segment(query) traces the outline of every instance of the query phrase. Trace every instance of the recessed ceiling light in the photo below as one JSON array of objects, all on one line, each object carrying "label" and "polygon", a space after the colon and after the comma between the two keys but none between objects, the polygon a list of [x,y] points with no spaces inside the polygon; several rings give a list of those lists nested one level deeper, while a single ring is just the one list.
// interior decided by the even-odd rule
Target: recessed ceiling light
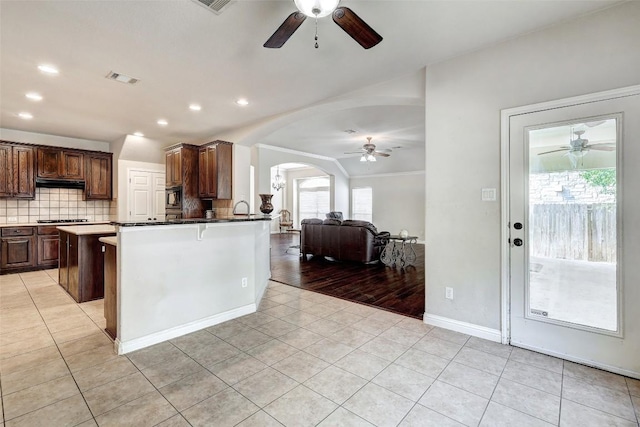
[{"label": "recessed ceiling light", "polygon": [[44,98],[39,94],[34,92],[30,92],[25,95],[28,99],[35,101],[40,101]]},{"label": "recessed ceiling light", "polygon": [[50,65],[48,65],[42,64],[44,65],[39,65],[38,68],[41,72],[48,74],[55,75],[59,74],[59,70],[54,67]]},{"label": "recessed ceiling light", "polygon": [[28,120],[33,118],[32,114],[31,114],[27,112],[22,112],[18,114],[19,117],[23,119]]},{"label": "recessed ceiling light", "polygon": [[249,101],[247,99],[241,98],[237,100],[236,103],[241,106],[245,106],[249,104]]},{"label": "recessed ceiling light", "polygon": [[139,137],[144,137],[144,134],[141,132],[134,132],[133,135]]},{"label": "recessed ceiling light", "polygon": [[157,122],[158,125],[164,126],[168,125],[168,121],[163,119],[159,119]]},{"label": "recessed ceiling light", "polygon": [[190,104],[189,107],[190,110],[195,111],[201,111],[201,106],[197,104]]}]

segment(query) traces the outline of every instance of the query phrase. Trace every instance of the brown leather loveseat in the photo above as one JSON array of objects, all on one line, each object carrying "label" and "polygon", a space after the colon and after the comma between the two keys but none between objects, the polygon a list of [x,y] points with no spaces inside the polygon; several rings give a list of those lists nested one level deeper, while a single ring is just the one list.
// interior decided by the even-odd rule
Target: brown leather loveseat
[{"label": "brown leather loveseat", "polygon": [[388,232],[378,232],[375,226],[368,221],[349,220],[342,221],[334,219],[322,219],[302,219],[301,226],[300,249],[304,260],[308,254],[319,256],[330,257],[337,260],[370,263],[378,260],[389,236]]}]

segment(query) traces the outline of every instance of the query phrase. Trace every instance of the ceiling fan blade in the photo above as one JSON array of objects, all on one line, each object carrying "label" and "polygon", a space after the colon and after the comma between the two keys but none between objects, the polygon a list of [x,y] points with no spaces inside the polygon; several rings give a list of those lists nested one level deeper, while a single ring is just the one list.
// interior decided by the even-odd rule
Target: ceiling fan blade
[{"label": "ceiling fan blade", "polygon": [[378,151],[374,151],[372,154],[373,156],[382,157],[390,157],[390,154],[384,153],[382,153]]},{"label": "ceiling fan blade", "polygon": [[542,155],[556,152],[567,151],[570,149],[568,148],[561,148],[563,149],[559,149],[545,152],[539,153],[538,154],[538,155]]},{"label": "ceiling fan blade", "polygon": [[378,44],[383,38],[365,22],[350,9],[346,7],[338,7],[333,13],[333,20],[339,26],[365,49],[368,49]]},{"label": "ceiling fan blade", "polygon": [[281,48],[285,43],[298,28],[306,18],[306,16],[299,12],[292,12],[266,42],[263,46],[266,48]]},{"label": "ceiling fan blade", "polygon": [[601,145],[597,145],[593,144],[595,145],[590,145],[586,147],[588,149],[602,151],[607,151],[609,152],[614,151],[617,149],[614,147]]}]

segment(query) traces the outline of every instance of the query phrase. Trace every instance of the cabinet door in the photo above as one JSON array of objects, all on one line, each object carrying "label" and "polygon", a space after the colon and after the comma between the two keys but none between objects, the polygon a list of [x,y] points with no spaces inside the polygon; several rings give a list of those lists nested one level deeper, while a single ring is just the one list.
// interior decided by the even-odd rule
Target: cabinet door
[{"label": "cabinet door", "polygon": [[207,146],[209,147],[204,147],[199,150],[199,197],[204,198],[216,198],[217,190],[217,175],[216,156],[217,154],[215,146]]},{"label": "cabinet door", "polygon": [[198,178],[198,191],[199,197],[204,198],[208,197],[208,185],[207,148],[205,147],[199,149],[198,156],[199,175]]},{"label": "cabinet door", "polygon": [[82,153],[71,151],[62,151],[60,158],[61,160],[59,171],[60,171],[60,177],[64,179],[71,179],[84,180],[84,156]]},{"label": "cabinet door", "polygon": [[85,199],[90,200],[102,199],[109,200],[112,198],[111,156],[91,155],[86,155],[86,176]]},{"label": "cabinet door", "polygon": [[233,148],[232,144],[226,143],[217,144],[217,168],[216,172],[217,180],[217,192],[216,197],[219,199],[232,199],[232,154]]},{"label": "cabinet door", "polygon": [[58,264],[59,250],[59,239],[58,235],[39,235],[37,238],[38,253],[37,260],[37,266],[55,266]]},{"label": "cabinet door", "polygon": [[174,186],[182,185],[182,153],[180,149],[173,151],[173,155],[172,162],[173,163],[172,170],[172,181]]},{"label": "cabinet door", "polygon": [[12,149],[12,145],[0,144],[0,197],[11,197],[13,193]]},{"label": "cabinet door", "polygon": [[165,155],[165,175],[166,187],[170,187],[175,185],[173,181],[173,162],[174,152],[166,152]]},{"label": "cabinet door", "polygon": [[35,198],[35,176],[34,163],[35,165],[34,151],[33,147],[13,146],[13,196],[17,198]]},{"label": "cabinet door", "polygon": [[35,241],[34,237],[20,237],[18,238],[2,238],[1,247],[2,245],[2,254],[0,264],[3,269],[8,268],[30,267],[34,265],[35,257]]},{"label": "cabinet door", "polygon": [[37,148],[37,178],[59,178],[59,166],[61,159],[62,150],[55,148]]}]

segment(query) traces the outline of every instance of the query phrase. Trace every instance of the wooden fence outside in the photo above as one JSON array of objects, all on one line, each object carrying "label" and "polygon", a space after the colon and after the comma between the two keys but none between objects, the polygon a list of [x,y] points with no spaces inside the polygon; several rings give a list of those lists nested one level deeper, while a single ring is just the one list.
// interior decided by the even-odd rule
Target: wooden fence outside
[{"label": "wooden fence outside", "polygon": [[565,259],[610,262],[616,262],[616,205],[612,203],[605,204],[539,204],[531,205],[529,222],[531,233],[531,256]]}]

